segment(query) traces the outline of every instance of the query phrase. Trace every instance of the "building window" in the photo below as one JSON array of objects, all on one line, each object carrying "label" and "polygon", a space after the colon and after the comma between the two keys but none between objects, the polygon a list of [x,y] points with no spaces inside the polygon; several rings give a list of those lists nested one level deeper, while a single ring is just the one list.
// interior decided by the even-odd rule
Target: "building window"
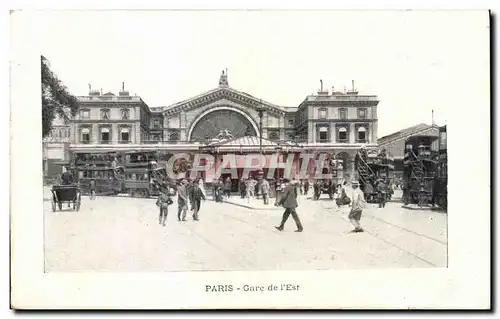
[{"label": "building window", "polygon": [[322,127],[319,127],[319,137],[318,141],[321,143],[325,143],[329,141],[328,134],[328,127],[324,126],[320,126]]},{"label": "building window", "polygon": [[347,120],[347,109],[339,109],[339,118],[342,120]]},{"label": "building window", "polygon": [[160,120],[156,119],[153,121],[153,128],[155,129],[159,129],[160,127]]},{"label": "building window", "polygon": [[358,109],[358,119],[366,119],[366,109]]},{"label": "building window", "polygon": [[290,126],[294,126],[294,120],[293,119],[289,119],[288,121],[288,125]]},{"label": "building window", "polygon": [[90,110],[81,110],[80,113],[80,118],[83,119],[90,119]]},{"label": "building window", "polygon": [[102,109],[101,112],[101,119],[104,120],[109,120],[109,109]]},{"label": "building window", "polygon": [[106,127],[102,128],[101,129],[101,144],[109,144],[111,139],[110,129]]},{"label": "building window", "polygon": [[269,139],[272,140],[279,140],[279,133],[276,131],[270,131],[269,134]]},{"label": "building window", "polygon": [[347,128],[345,127],[339,127],[338,132],[338,140],[341,142],[347,142],[348,140]]},{"label": "building window", "polygon": [[122,109],[121,112],[122,120],[128,120],[130,117],[130,110],[128,109]]},{"label": "building window", "polygon": [[320,109],[319,112],[319,119],[326,119],[327,117],[327,109]]},{"label": "building window", "polygon": [[90,129],[88,128],[82,128],[81,131],[81,143],[84,144],[89,144],[90,142]]},{"label": "building window", "polygon": [[120,129],[120,142],[123,143],[129,143],[130,141],[130,128],[126,127],[124,127]]},{"label": "building window", "polygon": [[295,141],[295,134],[293,133],[289,133],[287,136],[287,137],[289,141]]},{"label": "building window", "polygon": [[362,126],[357,129],[357,138],[358,142],[366,142],[367,138],[367,135],[366,128]]}]

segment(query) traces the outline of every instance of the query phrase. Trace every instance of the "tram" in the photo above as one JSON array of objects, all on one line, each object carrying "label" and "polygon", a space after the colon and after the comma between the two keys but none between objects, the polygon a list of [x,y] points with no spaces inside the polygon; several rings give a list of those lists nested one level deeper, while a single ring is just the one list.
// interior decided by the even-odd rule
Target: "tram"
[{"label": "tram", "polygon": [[96,194],[101,195],[116,195],[123,191],[123,186],[117,174],[119,168],[117,164],[117,153],[113,152],[109,152],[107,153],[77,153],[73,154],[73,158],[70,165],[70,169],[75,179],[79,183],[82,194],[89,194],[90,183],[91,179],[95,181],[96,190]]},{"label": "tram", "polygon": [[433,202],[435,202],[440,208],[447,209],[447,186],[448,180],[447,165],[448,161],[447,156],[447,137],[446,126],[444,126],[439,128],[439,152],[437,162],[437,172],[436,174],[433,192],[434,196]]},{"label": "tram", "polygon": [[394,177],[394,161],[390,158],[387,157],[385,149],[366,151],[365,149],[361,149],[356,155],[355,160],[355,167],[359,178],[360,188],[365,194],[366,199],[368,203],[373,203],[377,202],[378,194],[377,186],[379,181],[383,181],[387,188],[388,199],[390,199],[392,192],[392,188],[388,186]]},{"label": "tram", "polygon": [[404,182],[403,191],[403,200],[405,205],[412,204],[416,204],[421,207],[426,206],[430,204],[434,204],[434,191],[439,145],[437,136],[424,135],[410,136],[405,142],[404,166],[403,175]]}]

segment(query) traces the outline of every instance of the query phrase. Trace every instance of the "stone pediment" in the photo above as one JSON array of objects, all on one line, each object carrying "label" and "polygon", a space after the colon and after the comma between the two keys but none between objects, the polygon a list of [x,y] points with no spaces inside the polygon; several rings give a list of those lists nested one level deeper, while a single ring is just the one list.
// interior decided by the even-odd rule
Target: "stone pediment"
[{"label": "stone pediment", "polygon": [[265,112],[274,113],[278,115],[281,115],[285,113],[284,108],[279,106],[259,99],[249,94],[235,90],[229,87],[220,87],[215,89],[174,104],[167,107],[164,111],[165,115],[170,115],[188,111],[223,99],[237,103],[244,106],[256,109],[261,105],[265,110]]}]

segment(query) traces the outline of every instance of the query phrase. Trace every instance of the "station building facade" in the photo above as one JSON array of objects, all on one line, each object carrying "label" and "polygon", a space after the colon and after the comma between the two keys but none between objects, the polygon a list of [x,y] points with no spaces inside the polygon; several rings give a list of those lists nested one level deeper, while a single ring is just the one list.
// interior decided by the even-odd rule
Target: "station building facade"
[{"label": "station building facade", "polygon": [[378,128],[377,109],[379,101],[376,95],[363,95],[353,89],[349,91],[339,92],[320,89],[316,94],[307,96],[298,106],[283,106],[266,101],[231,87],[224,71],[219,79],[219,85],[211,90],[168,106],[150,107],[138,96],[133,96],[123,89],[116,95],[110,92],[103,94],[99,91],[90,91],[88,96],[79,96],[80,108],[79,114],[73,118],[69,124],[69,141],[66,149],[69,154],[76,152],[98,152],[144,150],[166,150],[176,152],[194,152],[207,149],[216,155],[231,152],[243,154],[279,152],[298,155],[303,152],[324,152],[333,154],[344,162],[344,169],[348,175],[354,172],[353,160],[358,149],[363,145],[367,148],[376,148],[378,143],[377,132]]}]

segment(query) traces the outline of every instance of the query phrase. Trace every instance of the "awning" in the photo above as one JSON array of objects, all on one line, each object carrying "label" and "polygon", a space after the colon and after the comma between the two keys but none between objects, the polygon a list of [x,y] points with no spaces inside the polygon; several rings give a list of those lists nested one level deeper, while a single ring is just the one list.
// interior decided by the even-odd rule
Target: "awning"
[{"label": "awning", "polygon": [[110,131],[110,129],[105,127],[103,128],[101,128],[101,133],[109,133]]},{"label": "awning", "polygon": [[358,128],[358,132],[366,132],[366,128],[362,126]]},{"label": "awning", "polygon": [[328,128],[324,126],[323,126],[319,128],[319,132],[328,132]]},{"label": "awning", "polygon": [[347,129],[344,127],[340,127],[338,131],[341,132],[347,132]]},{"label": "awning", "polygon": [[90,129],[88,128],[82,128],[81,131],[82,134],[89,134],[90,133]]},{"label": "awning", "polygon": [[130,128],[124,127],[120,129],[120,132],[123,133],[129,133],[130,132]]}]

